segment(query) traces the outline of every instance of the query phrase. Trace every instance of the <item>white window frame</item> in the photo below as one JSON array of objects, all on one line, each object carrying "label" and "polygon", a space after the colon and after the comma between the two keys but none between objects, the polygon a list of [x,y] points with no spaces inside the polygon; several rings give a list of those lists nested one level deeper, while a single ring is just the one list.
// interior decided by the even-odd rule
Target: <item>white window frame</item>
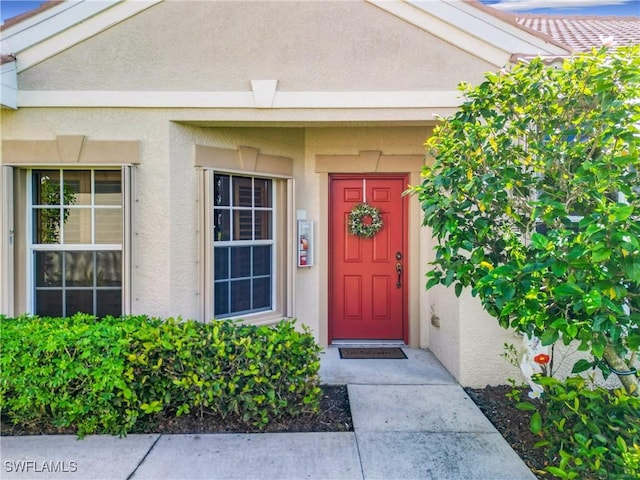
[{"label": "white window frame", "polygon": [[[26,203],[27,215],[26,230],[27,238],[26,259],[25,257],[26,277],[27,307],[29,312],[35,313],[36,297],[36,288],[34,275],[35,269],[35,252],[40,251],[121,251],[121,315],[131,314],[132,266],[131,257],[133,237],[132,233],[133,217],[132,201],[133,197],[134,169],[132,165],[123,165],[114,169],[114,165],[96,166],[89,166],[43,165],[27,167]],[[33,232],[34,227],[33,180],[33,173],[37,170],[57,170],[61,172],[64,182],[64,171],[91,171],[92,199],[90,206],[69,206],[70,209],[77,208],[90,208],[93,220],[96,209],[107,208],[116,208],[112,206],[95,206],[95,193],[92,189],[95,185],[95,171],[119,171],[120,175],[122,198],[120,206],[122,226],[122,236],[121,243],[115,244],[84,243],[80,244],[42,244],[34,243]],[[94,235],[95,219],[91,223],[93,240]]]},{"label": "white window frame", "polygon": [[0,314],[4,314],[12,317],[15,315],[14,303],[14,248],[15,236],[13,190],[13,167],[1,165],[0,172],[0,235],[2,235],[2,241],[0,241]]},{"label": "white window frame", "polygon": [[[294,263],[295,257],[293,232],[295,223],[293,198],[294,182],[291,177],[274,174],[212,168],[203,168],[198,187],[202,206],[199,210],[199,223],[202,234],[198,236],[201,243],[199,248],[201,261],[200,276],[200,320],[205,322],[222,318],[238,319],[255,324],[268,324],[286,317],[291,317],[294,309]],[[272,276],[271,309],[238,315],[225,316],[218,318],[214,315],[215,310],[214,299],[214,248],[215,248],[213,227],[214,209],[214,177],[217,174],[267,179],[272,181],[272,241]],[[229,243],[240,247],[240,240]],[[286,232],[286,238],[281,236],[282,226]],[[279,191],[287,198],[279,198]],[[257,245],[253,240],[246,244]]]},{"label": "white window frame", "polygon": [[[219,171],[213,171],[213,180],[211,196],[214,201],[215,187],[215,175],[222,175],[230,177],[230,206],[217,206],[211,203],[212,227],[212,232],[214,227],[213,215],[216,209],[228,210],[230,214],[230,229],[232,237],[234,229],[234,211],[238,210],[255,212],[260,211],[271,211],[271,239],[263,240],[228,240],[222,241],[213,239],[211,246],[213,259],[211,285],[213,299],[216,281],[215,274],[215,248],[220,247],[271,246],[271,272],[270,277],[271,289],[270,308],[245,312],[223,314],[223,318],[237,318],[275,312],[277,303],[277,283],[278,277],[277,266],[277,224],[278,220],[277,203],[277,194],[274,179],[264,176],[246,173],[231,173]],[[252,186],[256,179],[269,180],[271,187],[271,207],[266,208],[253,206],[249,207],[240,207],[233,204],[233,178],[248,178],[252,180]],[[215,299],[212,306],[215,313]]]}]

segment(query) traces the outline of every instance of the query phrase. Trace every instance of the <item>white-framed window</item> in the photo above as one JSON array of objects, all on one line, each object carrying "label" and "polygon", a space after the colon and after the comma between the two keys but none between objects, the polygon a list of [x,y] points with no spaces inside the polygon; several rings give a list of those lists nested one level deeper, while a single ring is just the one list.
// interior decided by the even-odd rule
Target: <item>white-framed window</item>
[{"label": "white-framed window", "polygon": [[227,318],[275,310],[276,296],[276,272],[277,250],[275,246],[276,192],[273,179],[255,176],[215,172],[213,175],[212,198],[213,219],[212,223],[213,235],[212,243],[213,253],[213,313],[216,318]]},{"label": "white-framed window", "polygon": [[29,170],[27,179],[28,213],[28,283],[31,311],[39,316],[69,316],[79,312],[93,314],[99,317],[110,315],[118,316],[126,312],[124,307],[126,272],[123,250],[128,214],[125,207],[124,169],[84,169],[45,168]]}]

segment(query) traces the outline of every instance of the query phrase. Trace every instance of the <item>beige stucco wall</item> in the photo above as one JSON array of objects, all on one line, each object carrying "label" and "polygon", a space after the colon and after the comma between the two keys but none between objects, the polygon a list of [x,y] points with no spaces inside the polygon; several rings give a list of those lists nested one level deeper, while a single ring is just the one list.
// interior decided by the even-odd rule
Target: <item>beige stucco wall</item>
[{"label": "beige stucco wall", "polygon": [[504,343],[518,347],[521,342],[521,337],[508,330],[501,328],[497,320],[486,313],[477,299],[471,296],[470,290],[465,289],[460,298],[460,345],[461,372],[459,380],[464,386],[481,387],[503,383],[505,379],[511,378],[520,380],[521,372],[500,355],[505,354]]},{"label": "beige stucco wall", "polygon": [[[234,150],[243,145],[257,148],[264,154],[293,158],[295,186],[294,209],[305,211],[307,218],[316,222],[316,266],[308,269],[296,269],[293,288],[294,316],[312,328],[320,342],[327,343],[327,258],[321,253],[327,249],[326,206],[328,200],[326,190],[327,174],[316,173],[315,160],[317,155],[355,155],[364,150],[378,150],[386,155],[422,155],[423,143],[429,134],[431,127],[341,127],[321,128],[259,127],[205,127],[173,122],[171,110],[134,111],[114,108],[107,112],[94,109],[75,111],[60,109],[22,109],[2,116],[3,139],[51,140],[60,135],[85,135],[88,140],[140,140],[141,151],[135,177],[132,311],[138,313],[161,316],[181,316],[185,318],[197,318],[199,313],[199,268],[198,171],[194,166],[195,144]],[[417,280],[424,273],[417,260],[420,256],[418,204],[415,199],[411,208],[410,230],[414,231],[410,245],[410,277]],[[410,320],[412,343],[416,346],[420,343],[419,308],[420,290],[416,281],[411,283]],[[404,172],[402,165],[398,165],[398,172]]]},{"label": "beige stucco wall", "polygon": [[316,91],[453,90],[460,81],[475,82],[481,80],[482,72],[495,68],[487,62],[468,54],[448,43],[415,27],[367,2],[337,1],[252,2],[249,10],[246,1],[167,1],[146,10],[19,74],[18,81],[21,90],[35,90],[248,91],[252,80],[273,79],[279,81],[279,89],[287,91]]}]

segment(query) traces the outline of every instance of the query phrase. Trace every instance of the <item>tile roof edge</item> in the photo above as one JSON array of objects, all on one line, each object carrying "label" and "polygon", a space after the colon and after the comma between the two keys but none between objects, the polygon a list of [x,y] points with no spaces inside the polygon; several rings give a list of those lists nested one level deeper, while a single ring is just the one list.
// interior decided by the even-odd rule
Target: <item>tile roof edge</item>
[{"label": "tile roof edge", "polygon": [[510,24],[553,45],[567,50],[568,54],[569,54],[575,51],[569,46],[544,33],[532,28],[526,26],[519,23],[515,14],[496,9],[477,0],[462,0],[466,3],[478,9]]},{"label": "tile roof edge", "polygon": [[542,19],[565,20],[589,20],[610,21],[614,20],[621,21],[631,21],[636,22],[640,21],[640,16],[608,16],[586,15],[546,14],[522,13],[518,13],[514,15],[517,19]]},{"label": "tile roof edge", "polygon": [[16,57],[12,55],[7,54],[4,54],[0,55],[0,65],[3,65],[7,63],[10,63],[16,60]]},{"label": "tile roof edge", "polygon": [[23,13],[13,17],[7,19],[0,27],[0,31],[15,25],[42,12],[62,3],[65,0],[49,0],[42,3],[36,8]]}]

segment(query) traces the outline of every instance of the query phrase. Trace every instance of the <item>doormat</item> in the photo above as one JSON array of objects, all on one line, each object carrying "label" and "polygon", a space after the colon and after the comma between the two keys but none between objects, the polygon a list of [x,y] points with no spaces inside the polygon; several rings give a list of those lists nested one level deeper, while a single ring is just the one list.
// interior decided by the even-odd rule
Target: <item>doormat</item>
[{"label": "doormat", "polygon": [[395,347],[386,347],[384,348],[339,348],[340,356],[343,359],[408,359],[401,348]]}]

